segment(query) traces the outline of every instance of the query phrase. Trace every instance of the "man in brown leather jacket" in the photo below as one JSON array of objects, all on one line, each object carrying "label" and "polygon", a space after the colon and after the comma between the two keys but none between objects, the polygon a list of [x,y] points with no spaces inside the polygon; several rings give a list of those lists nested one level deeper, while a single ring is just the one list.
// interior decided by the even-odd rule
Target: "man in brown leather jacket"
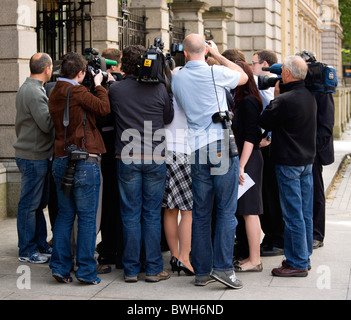
[{"label": "man in brown leather jacket", "polygon": [[[59,211],[55,224],[53,242],[53,252],[50,264],[54,278],[60,282],[68,283],[72,281],[70,271],[72,266],[71,247],[71,232],[76,213],[78,218],[78,229],[76,255],[76,263],[77,267],[76,276],[79,281],[96,285],[100,280],[97,276],[96,263],[94,256],[96,237],[96,214],[98,206],[100,183],[100,170],[98,164],[98,156],[106,152],[102,137],[96,126],[95,116],[107,114],[111,111],[107,91],[101,86],[102,78],[101,71],[94,77],[95,89],[95,95],[89,92],[87,88],[81,84],[85,78],[86,70],[86,60],[82,55],[75,53],[68,53],[63,59],[61,67],[61,75],[50,95],[49,104],[49,109],[55,128],[56,135],[54,149],[55,158],[52,169],[57,191]],[[65,108],[68,94],[69,96],[69,125],[63,123]],[[76,151],[78,160],[73,159]],[[77,149],[70,154],[69,150]]]}]

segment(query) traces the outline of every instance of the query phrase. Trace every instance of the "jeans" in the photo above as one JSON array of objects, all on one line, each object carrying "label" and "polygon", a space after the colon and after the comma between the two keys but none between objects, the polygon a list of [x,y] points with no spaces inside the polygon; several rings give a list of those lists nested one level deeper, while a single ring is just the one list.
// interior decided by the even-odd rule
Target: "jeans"
[{"label": "jeans", "polygon": [[147,165],[142,159],[140,164],[126,164],[121,160],[117,158],[117,176],[120,193],[120,209],[123,226],[123,231],[124,249],[122,258],[122,262],[124,266],[124,272],[126,276],[136,276],[139,272],[141,267],[140,260],[140,252],[142,243],[145,250],[145,269],[146,275],[155,275],[159,273],[163,270],[163,260],[160,247],[161,235],[161,214],[162,200],[164,192],[166,179],[166,163],[156,164],[154,161]]},{"label": "jeans", "polygon": [[53,234],[53,250],[50,265],[53,274],[58,274],[64,276],[69,276],[72,265],[71,234],[76,214],[78,227],[76,250],[76,264],[78,268],[76,272],[76,277],[81,280],[88,281],[95,281],[97,277],[96,262],[94,258],[94,253],[96,241],[96,216],[99,200],[100,178],[100,170],[97,162],[77,161],[74,179],[74,184],[70,195],[64,195],[60,187],[61,180],[64,175],[67,158],[58,158],[54,160],[52,169],[54,180],[56,185],[58,201],[58,215],[56,219]]},{"label": "jeans", "polygon": [[17,219],[18,242],[19,252],[19,256],[24,257],[29,257],[34,253],[44,251],[49,248],[47,241],[47,229],[45,217],[43,211],[47,204],[49,192],[49,181],[48,177],[49,164],[49,160],[29,160],[18,158],[16,158],[17,165],[22,175],[21,178],[21,188],[20,199],[18,204]]},{"label": "jeans", "polygon": [[[220,271],[226,271],[233,270],[233,253],[237,220],[235,214],[237,206],[237,202],[239,169],[239,161],[238,156],[229,159],[228,147],[221,144],[221,141],[217,141],[198,150],[192,155],[196,159],[192,159],[191,170],[193,197],[193,211],[191,252],[192,254],[192,265],[197,276],[209,275],[212,269]],[[216,204],[216,223],[213,244],[211,238],[211,225],[214,200]]]},{"label": "jeans", "polygon": [[294,167],[292,166],[276,165],[276,173],[279,189],[279,193],[281,206],[285,223],[284,240],[284,253],[286,257],[286,261],[288,265],[298,270],[307,270],[310,262],[309,258],[313,250],[313,187],[312,164],[311,165]]}]

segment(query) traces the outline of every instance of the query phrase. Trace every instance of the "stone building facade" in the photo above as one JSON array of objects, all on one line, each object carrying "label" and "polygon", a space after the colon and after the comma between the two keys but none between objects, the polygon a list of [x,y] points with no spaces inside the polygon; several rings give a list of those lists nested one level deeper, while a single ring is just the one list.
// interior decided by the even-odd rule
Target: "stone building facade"
[{"label": "stone building facade", "polygon": [[[173,27],[181,28],[184,36],[190,33],[199,33],[214,40],[222,51],[228,48],[237,48],[243,51],[249,63],[254,51],[265,48],[274,50],[280,59],[303,49],[315,52],[318,60],[332,65],[337,68],[339,79],[342,78],[341,52],[342,30],[340,26],[340,13],[338,9],[338,0],[199,0],[95,0],[85,7],[81,18],[89,21],[89,27],[84,30],[82,22],[75,25],[75,45],[71,49],[81,50],[83,41],[88,41],[90,45],[101,50],[106,47],[121,47],[131,36],[120,33],[130,13],[141,12],[144,17],[145,44],[152,43],[155,37],[161,37],[164,42],[164,48],[167,52],[174,37]],[[29,74],[28,62],[30,58],[38,49],[43,38],[37,35],[39,31],[38,22],[41,17],[38,13],[41,7],[53,9],[59,3],[67,7],[75,2],[78,8],[83,1],[77,0],[1,0],[2,8],[0,12],[0,58],[2,69],[0,76],[0,218],[16,216],[20,185],[20,176],[14,161],[14,151],[12,145],[16,138],[14,129],[16,92]],[[51,33],[53,43],[58,42],[58,33]],[[63,38],[73,36],[68,32]],[[69,48],[61,46],[63,52]],[[57,13],[56,20],[60,18],[60,13]],[[66,24],[71,21],[62,19]]]}]

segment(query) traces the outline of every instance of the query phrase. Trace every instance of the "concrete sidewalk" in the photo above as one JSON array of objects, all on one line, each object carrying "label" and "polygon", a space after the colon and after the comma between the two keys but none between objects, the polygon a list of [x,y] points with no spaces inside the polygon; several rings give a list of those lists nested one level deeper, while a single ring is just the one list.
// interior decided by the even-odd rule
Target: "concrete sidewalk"
[{"label": "concrete sidewalk", "polygon": [[[232,290],[217,282],[201,287],[194,286],[194,277],[186,277],[183,272],[180,277],[175,273],[171,273],[171,279],[157,283],[145,283],[143,273],[138,283],[125,283],[123,279],[123,270],[113,269],[111,273],[100,276],[102,280],[99,285],[83,285],[73,277],[73,283],[67,285],[58,283],[52,276],[48,264],[40,265],[18,262],[16,219],[9,219],[0,221],[0,300],[90,300],[104,300],[108,299],[131,300],[176,300],[180,301],[207,300],[212,304],[219,304],[225,300],[351,300],[351,168],[351,163],[341,168],[340,174],[336,176],[339,167],[346,155],[351,153],[351,129],[349,125],[341,139],[335,142],[335,163],[324,168],[325,189],[329,192],[327,203],[326,238],[323,247],[314,251],[311,260],[312,269],[306,278],[280,278],[271,276],[271,269],[280,265],[283,257],[262,257],[264,270],[260,273],[245,273],[237,275],[244,285],[243,289],[237,290]],[[171,271],[169,262],[170,254],[164,252],[165,269]],[[128,303],[134,305],[132,301]]]}]

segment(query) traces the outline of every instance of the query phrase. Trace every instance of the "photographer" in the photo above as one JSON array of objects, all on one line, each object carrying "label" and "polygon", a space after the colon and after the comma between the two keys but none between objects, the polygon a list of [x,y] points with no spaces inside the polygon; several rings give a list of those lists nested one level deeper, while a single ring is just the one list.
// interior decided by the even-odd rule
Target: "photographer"
[{"label": "photographer", "polygon": [[[260,144],[262,155],[264,160],[262,186],[263,210],[264,214],[260,216],[261,226],[264,233],[264,237],[261,244],[261,256],[271,256],[282,255],[284,252],[284,223],[279,198],[279,193],[275,173],[274,163],[272,162],[271,153],[271,131],[261,140]],[[252,59],[252,70],[254,75],[259,78],[276,78],[276,75],[267,71],[262,70],[262,68],[267,68],[278,62],[277,54],[270,50],[259,50],[254,53]],[[263,110],[274,98],[274,86],[266,89],[259,90],[259,92],[263,101]]]},{"label": "photographer", "polygon": [[[122,223],[120,213],[120,209],[119,194],[117,179],[117,172],[114,148],[115,148],[115,126],[113,113],[111,110],[110,114],[102,116],[97,116],[97,126],[103,139],[106,150],[106,153],[102,155],[101,160],[102,186],[101,217],[101,223],[100,227],[101,235],[101,241],[97,246],[97,250],[99,254],[98,260],[100,264],[104,265],[109,264],[115,264],[117,268],[123,268],[122,260],[123,246],[123,240]],[[102,52],[101,56],[106,59],[117,61],[117,65],[107,65],[106,73],[109,77],[108,86],[112,85],[115,81],[119,81],[123,79],[123,75],[121,69],[121,59],[122,53],[119,49],[113,48],[105,48]]]},{"label": "photographer", "polygon": [[[95,89],[95,95],[91,94],[85,86],[81,85],[86,75],[87,64],[85,59],[82,55],[71,52],[64,56],[61,67],[61,75],[50,95],[49,110],[54,123],[56,135],[54,149],[55,158],[52,169],[57,191],[59,210],[54,229],[53,246],[53,252],[50,264],[53,276],[57,281],[67,283],[71,282],[70,271],[72,266],[71,245],[71,233],[76,213],[78,218],[78,231],[76,263],[78,267],[76,274],[77,280],[91,284],[96,284],[101,281],[97,276],[96,263],[94,256],[96,237],[96,214],[98,206],[100,181],[100,170],[98,165],[99,155],[106,152],[102,138],[95,125],[95,116],[109,113],[110,109],[107,91],[101,86],[102,76],[101,71],[94,77]],[[63,124],[66,103],[68,103],[69,119],[69,124]]]},{"label": "photographer", "polygon": [[[204,286],[215,279],[232,288],[241,288],[243,283],[235,277],[233,262],[233,252],[235,233],[237,222],[235,215],[237,201],[239,166],[238,155],[234,152],[235,144],[233,140],[231,145],[225,136],[230,130],[223,130],[229,123],[229,117],[225,117],[227,106],[225,87],[232,89],[247,82],[249,78],[241,68],[220,54],[216,45],[212,42],[206,44],[201,34],[189,34],[183,42],[184,52],[187,61],[186,66],[173,75],[172,82],[172,90],[179,106],[183,108],[187,119],[189,129],[188,138],[193,157],[191,165],[191,171],[193,198],[192,248],[191,250],[193,267],[195,272],[195,285]],[[215,233],[213,247],[211,241],[211,224],[213,204],[215,195],[217,208]],[[205,62],[205,57],[208,52],[222,65],[215,65],[211,67]]]},{"label": "photographer", "polygon": [[286,258],[280,268],[275,268],[271,271],[274,276],[291,277],[300,277],[307,276],[313,242],[313,188],[312,167],[316,150],[316,114],[317,108],[315,98],[305,85],[305,80],[308,69],[307,65],[301,57],[295,56],[285,58],[281,73],[283,84],[277,83],[276,87],[275,98],[266,108],[260,117],[260,126],[272,132],[272,158],[275,164],[281,206],[285,223],[284,238],[284,253]]},{"label": "photographer", "polygon": [[143,244],[145,251],[145,280],[150,283],[168,279],[170,275],[163,267],[163,260],[160,247],[161,233],[161,208],[166,179],[166,164],[162,152],[156,155],[159,148],[162,144],[163,131],[164,125],[171,122],[174,114],[172,101],[163,83],[145,83],[138,80],[138,66],[141,56],[147,50],[141,46],[130,46],[123,49],[122,66],[122,71],[126,73],[124,79],[111,85],[109,92],[111,107],[115,117],[116,134],[115,151],[117,162],[117,177],[120,194],[120,209],[123,225],[124,248],[122,261],[124,268],[124,278],[126,282],[137,282],[141,267],[140,258],[141,245]]}]

